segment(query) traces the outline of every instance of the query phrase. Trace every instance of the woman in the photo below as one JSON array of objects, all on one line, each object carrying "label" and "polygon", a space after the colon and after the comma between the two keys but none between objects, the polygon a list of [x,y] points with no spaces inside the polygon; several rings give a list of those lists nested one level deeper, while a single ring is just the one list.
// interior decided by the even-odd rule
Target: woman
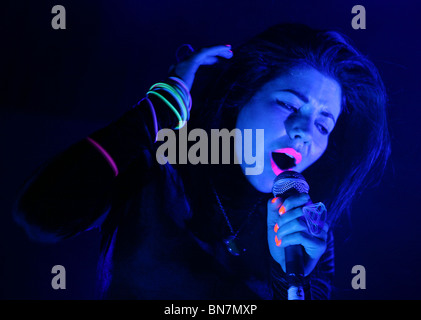
[{"label": "woman", "polygon": [[[286,24],[272,27],[232,52],[230,46],[219,46],[203,49],[178,63],[172,69],[170,78],[152,87],[145,98],[115,122],[74,145],[47,164],[27,183],[17,204],[15,217],[33,239],[52,242],[71,237],[91,228],[99,227],[103,235],[103,258],[101,262],[101,291],[104,298],[173,299],[285,299],[288,286],[285,273],[285,247],[300,244],[304,247],[305,299],[329,299],[333,268],[333,241],[332,230],[339,216],[348,208],[355,194],[383,169],[389,154],[389,142],[385,112],[385,92],[376,68],[338,33],[313,30],[307,26]],[[158,128],[182,128],[188,119],[188,129],[237,128],[243,133],[245,129],[264,129],[264,152],[255,156],[263,165],[260,175],[246,175],[246,162],[219,165],[159,164],[156,160],[160,141],[156,141]],[[303,173],[311,187],[310,193],[291,196],[282,202],[271,194],[274,179],[281,171],[292,170]],[[303,210],[311,200],[323,202],[328,209],[328,220],[319,234],[310,233],[305,222]],[[203,82],[193,88],[193,109],[189,95],[197,71],[201,65],[213,65],[211,70],[197,78]],[[244,157],[244,149],[235,144],[230,150],[232,156]]]}]

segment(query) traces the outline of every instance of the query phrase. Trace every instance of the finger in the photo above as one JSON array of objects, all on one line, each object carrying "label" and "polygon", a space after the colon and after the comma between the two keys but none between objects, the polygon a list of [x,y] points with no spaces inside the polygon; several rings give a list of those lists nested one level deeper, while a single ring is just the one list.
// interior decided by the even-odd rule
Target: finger
[{"label": "finger", "polygon": [[282,240],[281,247],[285,247],[293,245],[301,245],[305,248],[309,248],[324,247],[326,242],[322,239],[318,238],[312,236],[306,232],[302,231],[298,232],[292,233],[284,236],[281,240]]},{"label": "finger", "polygon": [[277,233],[278,239],[282,239],[286,236],[293,233],[302,231],[308,233],[308,230],[307,225],[304,221],[297,219],[293,219],[295,220],[290,221],[287,223],[280,226],[278,223],[279,228],[277,229]]},{"label": "finger", "polygon": [[189,44],[183,44],[177,48],[176,53],[176,57],[177,63],[187,59],[193,55],[195,51],[191,45]]},{"label": "finger", "polygon": [[217,57],[221,57],[229,59],[233,56],[233,53],[231,49],[231,46],[225,45],[219,45],[221,46],[216,46],[208,48],[204,48],[198,51],[198,52],[193,58],[196,63],[200,65],[207,65],[216,63],[218,61]]},{"label": "finger", "polygon": [[208,56],[214,56],[227,52],[231,51],[231,45],[216,45],[218,46],[206,47],[202,48],[197,52],[197,56],[199,57]]},{"label": "finger", "polygon": [[215,56],[207,56],[201,59],[198,63],[201,65],[210,65],[214,64],[219,61],[219,57],[230,59],[233,55],[233,53],[231,52],[223,52]]},{"label": "finger", "polygon": [[267,224],[269,228],[273,228],[276,222],[279,217],[279,209],[282,204],[281,199],[277,197],[275,198],[269,199],[267,203]]},{"label": "finger", "polygon": [[276,222],[277,223],[279,227],[281,227],[286,224],[303,216],[303,211],[301,207],[300,207],[288,211],[282,214],[279,214],[277,219]]},{"label": "finger", "polygon": [[284,200],[283,205],[285,207],[286,211],[288,211],[295,208],[303,206],[307,204],[311,203],[311,201],[310,196],[306,193],[302,193],[294,195],[293,195]]}]

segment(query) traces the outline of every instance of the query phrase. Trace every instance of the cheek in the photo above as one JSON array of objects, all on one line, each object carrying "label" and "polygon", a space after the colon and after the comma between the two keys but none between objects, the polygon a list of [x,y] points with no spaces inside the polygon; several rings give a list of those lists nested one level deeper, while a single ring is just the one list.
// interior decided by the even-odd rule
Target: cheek
[{"label": "cheek", "polygon": [[319,159],[323,154],[326,151],[328,143],[328,137],[326,136],[321,136],[314,140],[311,147],[309,161],[310,161],[309,165],[313,163]]},{"label": "cheek", "polygon": [[262,106],[258,106],[261,108],[256,107],[254,108],[250,108],[243,113],[241,119],[237,124],[237,128],[242,129],[254,129],[252,130],[260,129],[264,129],[264,137],[265,147],[271,144],[282,136],[286,135],[286,131],[284,123],[286,119],[284,115],[279,112],[275,112],[269,108]]},{"label": "cheek", "polygon": [[258,116],[260,120],[261,127],[265,130],[265,140],[269,143],[276,141],[287,134],[285,124],[289,115],[279,111],[280,110],[267,109]]},{"label": "cheek", "polygon": [[[240,112],[237,122],[237,126],[240,130],[249,129],[264,129],[264,161],[270,161],[270,157],[267,157],[269,151],[276,149],[282,146],[279,143],[284,140],[287,135],[285,126],[285,122],[288,117],[288,113],[281,110],[280,109],[269,104],[247,104]],[[256,135],[254,131],[252,135]]]}]

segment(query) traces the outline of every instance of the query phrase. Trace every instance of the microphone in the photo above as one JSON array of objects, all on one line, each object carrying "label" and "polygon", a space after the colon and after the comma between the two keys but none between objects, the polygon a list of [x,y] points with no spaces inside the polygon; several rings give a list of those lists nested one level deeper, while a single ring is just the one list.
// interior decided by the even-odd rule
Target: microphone
[{"label": "microphone", "polygon": [[[304,263],[303,259],[304,249],[301,245],[292,245],[285,248],[285,256],[287,280],[289,285],[288,294],[288,300],[304,300],[303,279],[304,281]],[[288,197],[301,193],[309,193],[309,186],[304,177],[300,173],[293,171],[284,171],[275,178],[272,190],[274,197],[279,197],[283,203]]]}]

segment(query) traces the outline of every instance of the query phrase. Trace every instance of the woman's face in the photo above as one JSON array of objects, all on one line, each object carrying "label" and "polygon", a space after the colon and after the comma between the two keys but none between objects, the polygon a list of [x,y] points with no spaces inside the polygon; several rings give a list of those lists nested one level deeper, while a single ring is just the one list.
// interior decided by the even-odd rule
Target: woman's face
[{"label": "woman's face", "polygon": [[[257,129],[264,129],[264,150],[263,154],[256,153],[256,162],[264,164],[262,173],[258,175],[246,175],[247,179],[257,190],[267,193],[271,192],[275,177],[280,173],[286,170],[303,171],[319,159],[326,149],[328,144],[328,137],[334,128],[341,109],[341,89],[337,81],[325,76],[313,68],[309,67],[297,67],[292,69],[287,73],[265,84],[241,110],[238,116],[236,126],[242,133],[244,129],[253,129],[254,135]],[[244,148],[236,148],[236,157],[244,160]],[[243,160],[241,166],[244,174],[247,165]],[[236,139],[242,138],[236,135]]]}]

